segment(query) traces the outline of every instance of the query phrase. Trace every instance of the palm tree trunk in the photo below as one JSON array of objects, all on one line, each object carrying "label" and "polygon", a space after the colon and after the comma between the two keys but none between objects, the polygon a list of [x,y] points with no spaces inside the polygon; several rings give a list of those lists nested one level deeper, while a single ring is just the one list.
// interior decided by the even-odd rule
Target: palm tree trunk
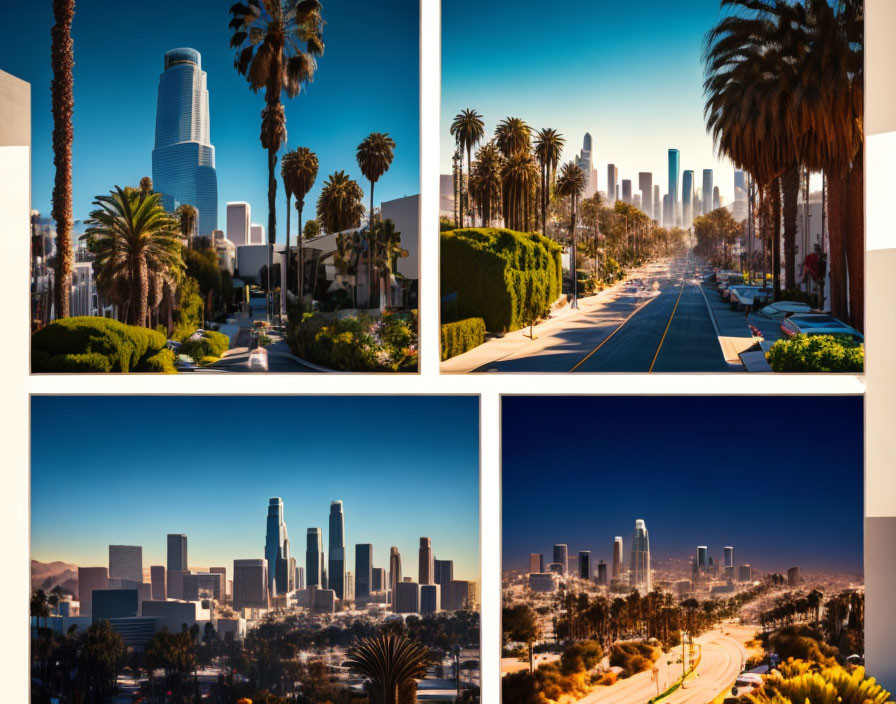
[{"label": "palm tree trunk", "polygon": [[268,169],[269,173],[268,194],[269,213],[268,222],[268,258],[267,281],[267,318],[270,322],[272,303],[271,275],[273,264],[273,245],[275,241],[276,233],[276,194],[277,186],[275,168],[277,160],[275,147],[271,146],[268,150]]},{"label": "palm tree trunk", "polygon": [[467,144],[467,187],[466,191],[467,195],[465,201],[470,211],[470,226],[473,227],[475,223],[474,222],[472,212],[472,208],[468,205],[471,201],[469,189],[470,190],[472,162],[471,152],[472,144]]},{"label": "palm tree trunk", "polygon": [[773,281],[774,297],[777,301],[781,292],[780,282],[781,260],[781,196],[780,179],[775,178],[770,186],[771,204],[770,202],[772,257]]},{"label": "palm tree trunk", "polygon": [[845,242],[847,176],[848,172],[844,169],[836,169],[831,171],[829,181],[829,197],[828,201],[829,215],[829,223],[828,227],[830,251],[828,256],[830,277],[830,296],[831,312],[835,317],[846,320],[848,316],[847,293],[847,278]]},{"label": "palm tree trunk", "polygon": [[800,169],[797,164],[784,174],[782,182],[784,233],[784,277],[785,281],[784,288],[788,290],[795,290],[797,286],[796,281],[796,238],[798,201],[800,182]]},{"label": "palm tree trunk", "polygon": [[148,305],[148,295],[149,291],[147,266],[145,259],[142,258],[135,263],[134,272],[135,276],[134,281],[136,299],[137,305],[135,309],[134,324],[140,326],[146,326],[146,322]]},{"label": "palm tree trunk", "polygon": [[375,242],[374,223],[374,192],[375,182],[371,180],[370,203],[370,218],[368,230],[367,265],[367,285],[368,289],[367,310],[371,309],[373,301],[373,263]]},{"label": "palm tree trunk", "polygon": [[851,325],[860,331],[864,331],[864,265],[865,249],[863,148],[860,148],[853,163],[848,180],[848,188],[846,196],[846,216],[843,220],[847,223],[845,243],[849,284],[849,318]]},{"label": "palm tree trunk", "polygon": [[56,250],[54,299],[56,319],[70,316],[70,294],[72,271],[71,229],[72,225],[72,151],[73,133],[72,118],[74,101],[73,96],[73,44],[71,29],[75,5],[74,0],[53,0],[53,11],[55,23],[51,31],[52,42],[51,55],[53,78],[51,82],[52,108],[54,123],[52,139],[56,171],[52,199],[52,216],[56,224]]},{"label": "palm tree trunk", "polygon": [[281,314],[285,312],[286,308],[286,293],[288,290],[288,273],[290,257],[290,228],[291,210],[290,212],[291,199],[289,190],[287,189],[286,227],[284,259],[285,259],[285,276],[281,282]]},{"label": "palm tree trunk", "polygon": [[297,251],[297,292],[300,305],[302,305],[303,295],[303,275],[304,271],[303,252],[303,241],[302,220],[304,200],[303,197],[297,199],[296,205],[298,213]]}]

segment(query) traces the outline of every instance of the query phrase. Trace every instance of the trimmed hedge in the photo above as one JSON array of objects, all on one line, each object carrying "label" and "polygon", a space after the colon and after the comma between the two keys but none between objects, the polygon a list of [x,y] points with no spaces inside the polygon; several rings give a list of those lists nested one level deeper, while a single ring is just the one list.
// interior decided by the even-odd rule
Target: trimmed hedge
[{"label": "trimmed hedge", "polygon": [[505,332],[519,329],[528,323],[531,317],[545,314],[560,295],[562,285],[561,246],[537,233],[522,233],[505,229],[469,228],[442,233],[440,237],[441,295],[457,292],[457,313],[460,318],[482,318],[488,331]]},{"label": "trimmed hedge", "polygon": [[470,318],[441,326],[441,357],[443,361],[461,354],[480,345],[485,341],[486,327],[482,318]]},{"label": "trimmed hedge", "polygon": [[189,356],[195,360],[199,360],[205,357],[220,357],[230,346],[230,341],[228,337],[222,333],[214,331],[204,331],[201,337],[194,340],[188,339],[183,342],[179,352]]},{"label": "trimmed hedge", "polygon": [[137,326],[130,326],[109,318],[82,316],[55,321],[32,335],[32,372],[102,372],[159,371],[157,361],[152,368],[147,368],[147,361],[165,348],[166,341],[165,334]]},{"label": "trimmed hedge", "polygon": [[141,371],[159,373],[176,373],[175,360],[175,356],[173,351],[166,348],[147,358],[142,366]]},{"label": "trimmed hedge", "polygon": [[793,373],[817,372],[834,373],[862,373],[864,369],[864,346],[853,342],[850,338],[842,336],[798,334],[788,339],[782,339],[775,342],[766,354],[766,358],[774,372]]}]

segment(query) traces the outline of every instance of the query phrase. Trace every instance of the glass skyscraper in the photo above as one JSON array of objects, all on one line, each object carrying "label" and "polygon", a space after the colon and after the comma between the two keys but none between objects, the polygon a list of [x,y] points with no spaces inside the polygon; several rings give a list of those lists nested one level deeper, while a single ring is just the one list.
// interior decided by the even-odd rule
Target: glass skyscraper
[{"label": "glass skyscraper", "polygon": [[703,214],[708,214],[713,208],[713,169],[703,169],[702,198],[702,204]]},{"label": "glass skyscraper", "polygon": [[355,551],[355,596],[356,600],[360,600],[369,598],[373,581],[372,550],[372,544],[356,544]]},{"label": "glass skyscraper", "polygon": [[167,571],[188,571],[187,552],[187,536],[184,534],[167,534]]},{"label": "glass skyscraper", "polygon": [[218,197],[215,164],[215,151],[210,141],[209,104],[206,73],[202,70],[200,53],[191,48],[179,48],[165,52],[164,69],[159,81],[154,149],[152,155],[152,174],[154,190],[163,195],[163,206],[172,213],[179,205],[190,204],[198,209],[198,234],[208,236],[217,228]]},{"label": "glass skyscraper", "polygon": [[693,222],[694,216],[693,212],[694,190],[694,171],[690,170],[683,171],[682,184],[682,227],[689,228]]},{"label": "glass skyscraper", "polygon": [[320,528],[308,528],[307,533],[306,560],[305,570],[307,587],[315,586],[323,588],[323,572],[322,568],[323,560],[322,537]]},{"label": "glass skyscraper", "polygon": [[675,226],[677,224],[681,215],[681,204],[679,194],[680,154],[678,149],[669,149],[668,154],[669,180],[669,192],[670,198],[669,207],[670,215],[672,222],[668,224]]},{"label": "glass skyscraper", "polygon": [[344,599],[345,561],[344,518],[342,501],[333,501],[330,508],[329,525],[329,547],[328,588],[333,590],[339,599]]},{"label": "glass skyscraper", "polygon": [[268,565],[268,591],[271,596],[287,593],[291,587],[289,545],[287,529],[285,522],[283,502],[280,497],[274,497],[269,500],[266,529],[265,555]]},{"label": "glass skyscraper", "polygon": [[631,551],[630,570],[629,574],[631,587],[640,591],[642,596],[652,591],[652,586],[649,543],[648,531],[644,520],[636,519]]}]

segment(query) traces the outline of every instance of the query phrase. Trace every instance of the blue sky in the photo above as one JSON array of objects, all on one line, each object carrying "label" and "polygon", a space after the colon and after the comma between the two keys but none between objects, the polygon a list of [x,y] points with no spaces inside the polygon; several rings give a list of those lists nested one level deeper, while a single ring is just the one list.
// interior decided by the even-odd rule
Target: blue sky
[{"label": "blue sky", "polygon": [[[734,546],[736,564],[751,564],[759,569],[781,571],[795,565],[858,572],[862,570],[863,492],[862,398],[854,397],[504,397],[502,407],[502,461],[504,566],[523,568],[530,552],[541,552],[550,563],[553,543],[567,543],[571,554],[591,549],[593,561],[611,562],[613,537],[622,536],[628,551],[636,518],[646,520],[653,558],[690,558],[697,545],[708,545],[710,554],[721,559],[723,546]],[[570,434],[566,426],[588,431]],[[533,441],[533,428],[539,428],[538,441]]]},{"label": "blue sky", "polygon": [[[186,45],[200,51],[208,80],[212,142],[215,147],[219,197],[219,227],[223,226],[226,201],[250,201],[253,221],[267,226],[267,160],[259,141],[263,93],[253,94],[233,66],[234,51],[229,48],[228,10],[234,0],[184,0],[164,9],[153,3],[128,3],[126,8],[112,0],[78,2],[73,27],[75,51],[75,93],[73,175],[74,218],[87,218],[93,198],[117,185],[137,184],[142,176],[150,175],[158,85],[165,51]],[[320,156],[319,178],[305,203],[314,205],[322,182],[334,171],[345,170],[367,190],[356,163],[355,148],[372,131],[389,132],[397,144],[393,166],[376,184],[376,202],[419,193],[419,13],[417,0],[393,0],[387,3],[360,3],[349,0],[325,0],[324,9],[326,50],[308,92],[286,102],[288,147],[307,146]],[[25,2],[8,7],[4,19],[12,30],[0,46],[0,68],[32,84],[32,206],[48,217],[54,173],[51,145],[50,30],[53,24],[51,2]],[[278,241],[283,241],[285,198],[281,183],[278,187]]]},{"label": "blue sky", "polygon": [[479,430],[477,397],[214,397],[36,396],[32,398],[31,535],[32,558],[46,562],[58,560],[84,565],[106,565],[109,543],[143,545],[144,566],[165,563],[165,534],[187,533],[190,566],[232,566],[234,559],[263,557],[268,498],[282,496],[290,539],[303,565],[307,527],[320,527],[327,546],[329,505],[336,498],[344,501],[348,569],[354,570],[354,544],[370,542],[374,547],[374,565],[388,567],[389,546],[398,546],[407,572],[416,574],[419,537],[430,536],[436,558],[454,559],[457,578],[479,579]]},{"label": "blue sky", "polygon": [[700,60],[703,37],[720,17],[719,0],[688,0],[682,3],[665,0],[567,0],[546,5],[538,0],[481,0],[472,12],[469,5],[458,0],[443,0],[442,40],[441,173],[450,173],[454,143],[448,131],[452,117],[464,108],[474,108],[484,115],[488,137],[500,120],[508,116],[524,118],[533,128],[554,127],[567,137],[563,161],[571,159],[580,151],[585,131],[592,133],[599,190],[606,190],[607,163],[617,164],[620,181],[631,178],[636,193],[638,171],[651,171],[663,194],[668,190],[667,149],[680,149],[682,170],[694,170],[698,184],[702,184],[702,169],[712,168],[725,203],[733,199],[733,165],[717,160],[703,120],[702,65]]}]

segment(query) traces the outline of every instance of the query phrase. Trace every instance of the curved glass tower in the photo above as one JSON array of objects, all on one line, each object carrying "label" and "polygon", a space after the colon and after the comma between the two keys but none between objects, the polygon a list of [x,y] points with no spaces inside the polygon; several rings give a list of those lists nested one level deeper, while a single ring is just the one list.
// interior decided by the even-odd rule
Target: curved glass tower
[{"label": "curved glass tower", "polygon": [[279,497],[274,497],[269,500],[266,528],[265,557],[268,562],[268,588],[271,596],[287,593],[290,589],[289,568],[290,559],[288,535],[284,517],[283,500]]},{"label": "curved glass tower", "polygon": [[345,563],[344,518],[342,501],[332,501],[330,506],[329,527],[329,550],[328,587],[334,591],[337,598],[344,599]]},{"label": "curved glass tower", "polygon": [[152,176],[155,191],[163,194],[163,206],[172,213],[180,204],[191,204],[198,209],[198,235],[210,235],[217,227],[218,192],[215,165],[215,152],[210,140],[207,76],[201,69],[200,53],[191,48],[179,48],[165,52],[164,69],[159,82],[155,136],[155,145],[152,156]]},{"label": "curved glass tower", "polygon": [[652,584],[650,558],[649,539],[647,528],[644,519],[636,520],[631,550],[630,569],[630,588],[639,590],[643,596],[652,591]]}]

